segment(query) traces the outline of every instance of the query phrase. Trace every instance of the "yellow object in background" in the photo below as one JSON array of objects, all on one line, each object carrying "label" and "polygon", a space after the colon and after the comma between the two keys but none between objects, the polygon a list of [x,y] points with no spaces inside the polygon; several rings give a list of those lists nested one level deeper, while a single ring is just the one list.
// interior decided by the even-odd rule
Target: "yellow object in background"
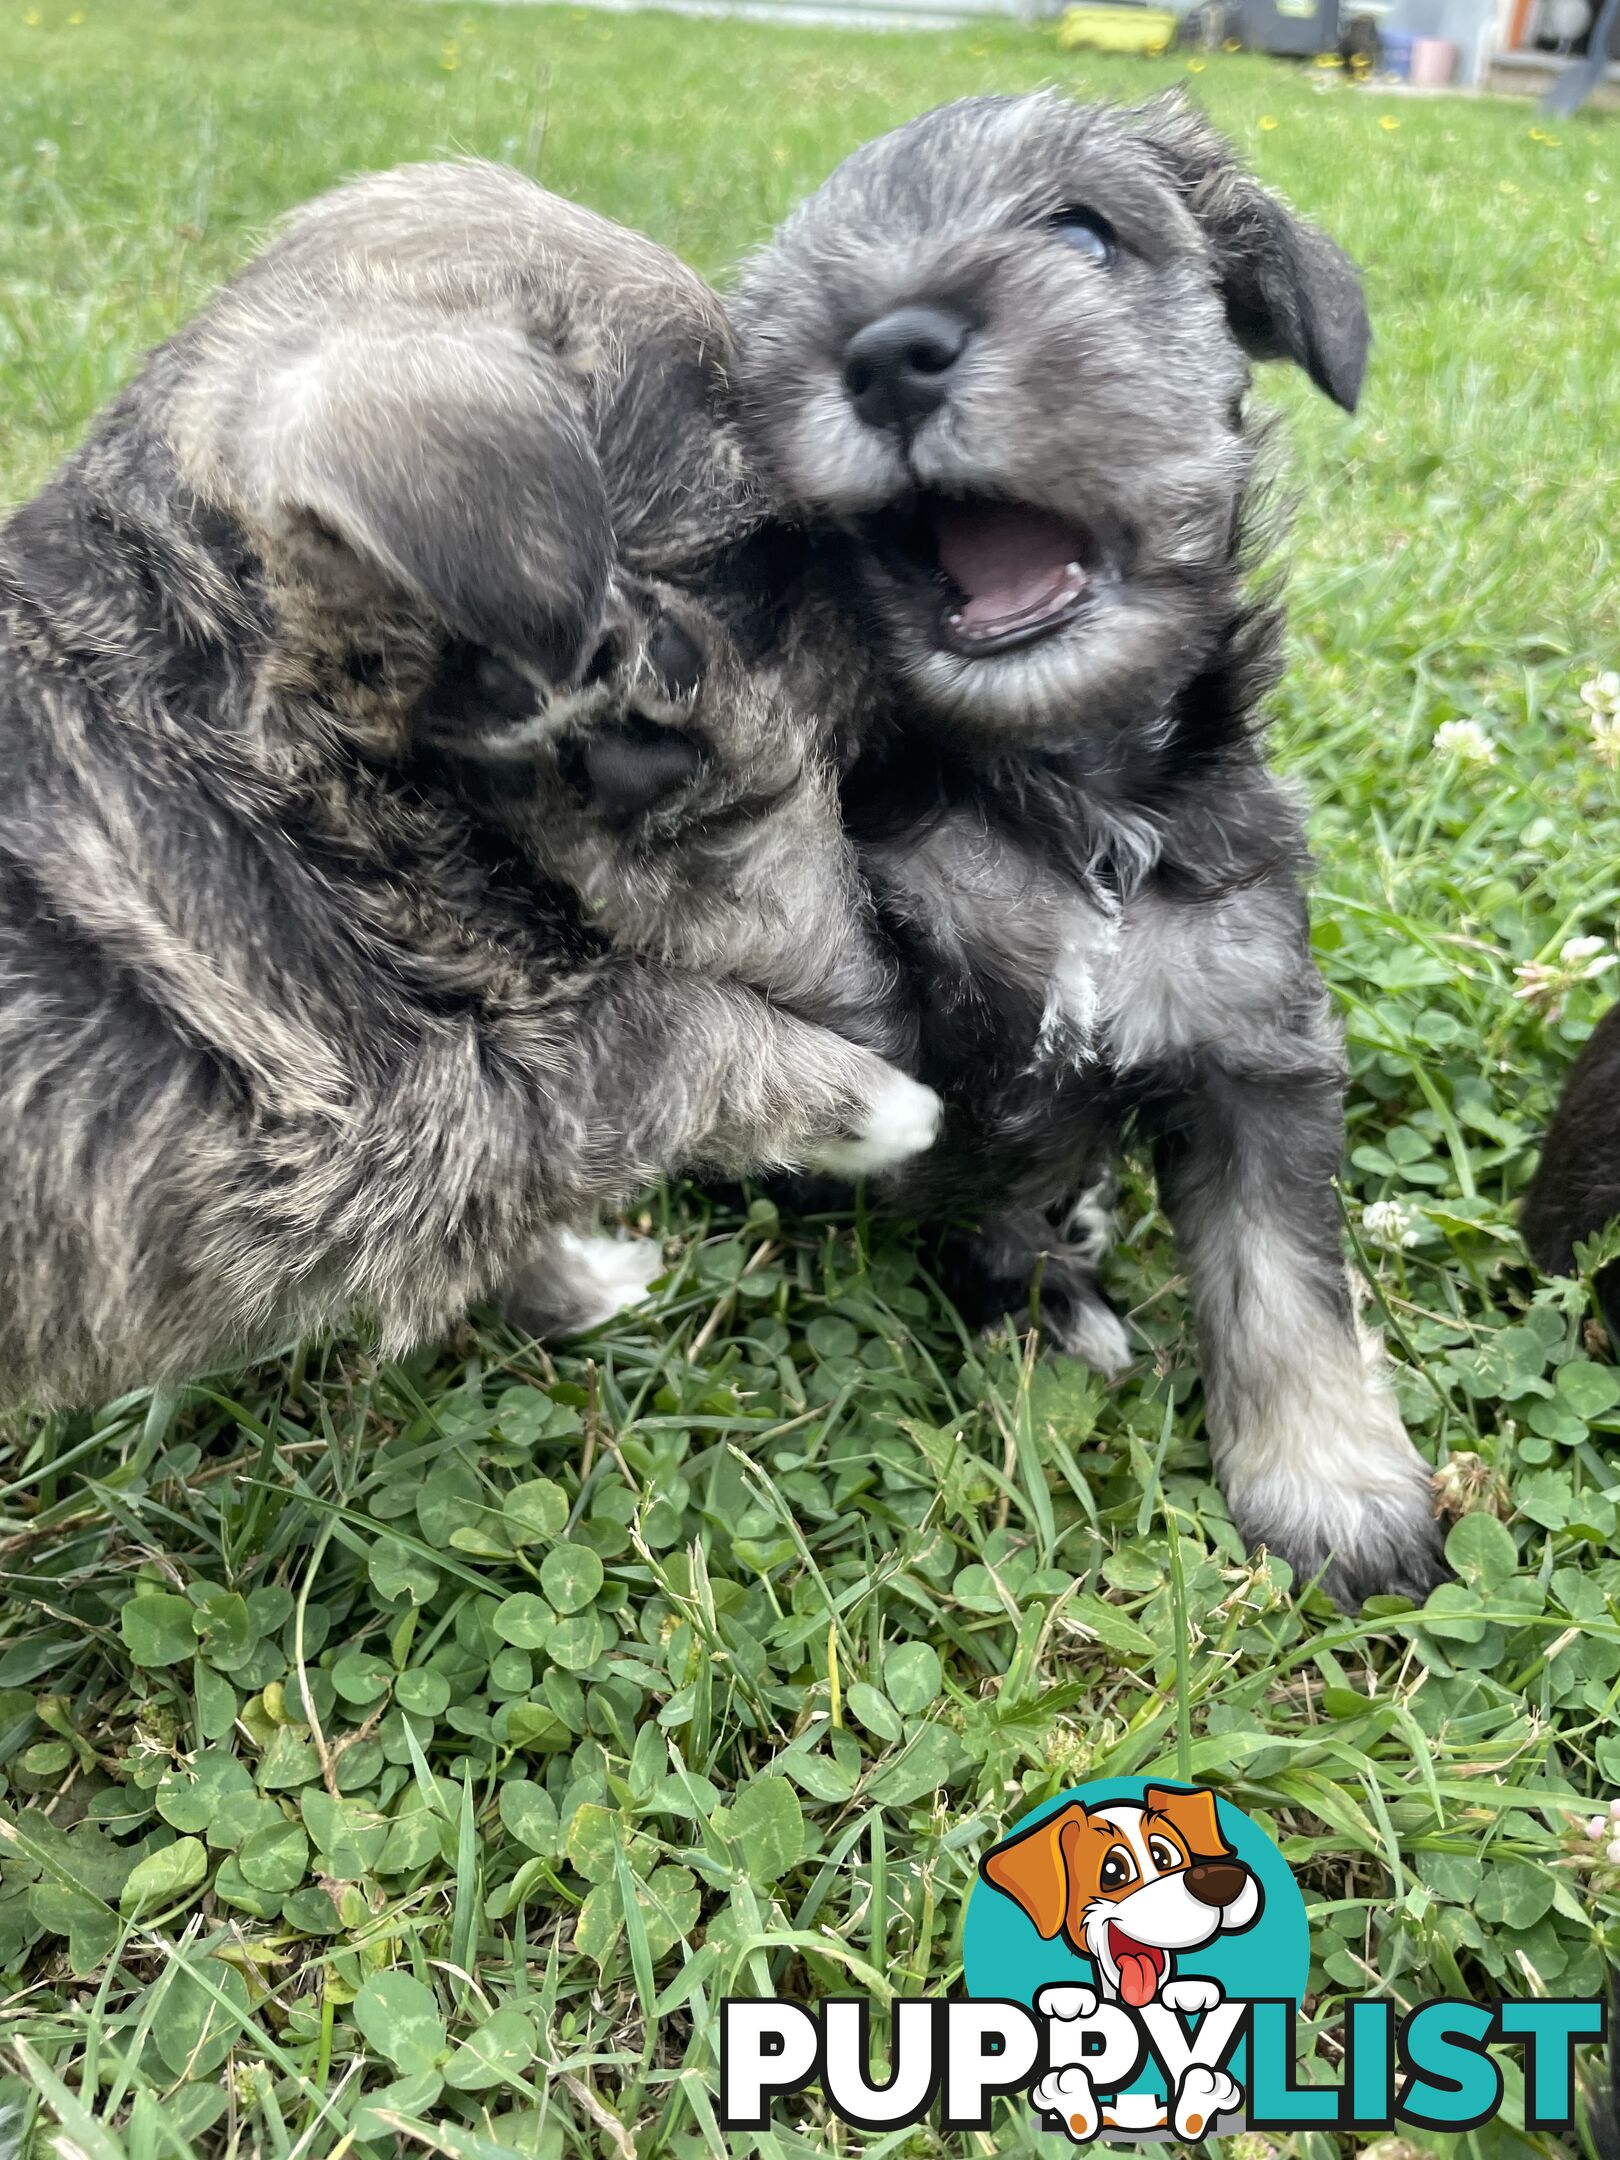
[{"label": "yellow object in background", "polygon": [[1104,4],[1082,4],[1068,7],[1059,19],[1056,42],[1065,50],[1087,49],[1123,53],[1156,54],[1167,50],[1174,40],[1178,18],[1168,9]]}]

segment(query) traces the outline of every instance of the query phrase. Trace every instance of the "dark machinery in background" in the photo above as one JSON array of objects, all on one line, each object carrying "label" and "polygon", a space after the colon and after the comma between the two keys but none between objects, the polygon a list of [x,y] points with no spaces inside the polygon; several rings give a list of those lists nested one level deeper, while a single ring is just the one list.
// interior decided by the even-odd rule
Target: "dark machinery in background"
[{"label": "dark machinery in background", "polygon": [[1281,56],[1310,57],[1332,52],[1359,71],[1376,69],[1382,52],[1377,17],[1364,10],[1353,10],[1338,0],[1202,0],[1180,19],[1179,42],[1212,50],[1225,45]]}]

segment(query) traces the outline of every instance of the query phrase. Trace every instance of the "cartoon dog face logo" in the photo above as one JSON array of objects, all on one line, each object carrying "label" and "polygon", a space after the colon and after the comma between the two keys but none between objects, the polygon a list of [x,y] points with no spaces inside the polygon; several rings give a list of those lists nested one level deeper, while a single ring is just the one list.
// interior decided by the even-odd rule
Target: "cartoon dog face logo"
[{"label": "cartoon dog face logo", "polygon": [[983,1879],[1023,1909],[1045,1941],[1061,1936],[1071,1949],[1091,1960],[1102,1991],[1136,2009],[1155,2001],[1173,1974],[1175,1953],[1204,1947],[1222,1933],[1247,1929],[1259,1917],[1264,1899],[1258,1879],[1227,1843],[1220,1829],[1212,1792],[1149,1786],[1142,1800],[1088,1807],[1074,1802],[989,1852],[980,1864]]}]

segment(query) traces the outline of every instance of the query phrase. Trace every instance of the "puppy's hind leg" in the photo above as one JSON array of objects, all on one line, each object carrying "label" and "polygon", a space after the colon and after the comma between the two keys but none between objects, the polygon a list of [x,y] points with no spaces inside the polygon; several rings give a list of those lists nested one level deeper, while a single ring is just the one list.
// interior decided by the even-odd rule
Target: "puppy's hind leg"
[{"label": "puppy's hind leg", "polygon": [[1099,1266],[1108,1243],[1107,1184],[1103,1181],[1086,1189],[1067,1213],[1065,1228],[1059,1231],[1042,1211],[1029,1207],[986,1217],[976,1230],[948,1232],[940,1248],[940,1274],[947,1293],[968,1323],[983,1328],[1007,1320],[1027,1324],[1035,1309],[1048,1342],[1105,1377],[1116,1377],[1132,1360],[1124,1326],[1100,1287]]},{"label": "puppy's hind leg", "polygon": [[1371,1344],[1357,1324],[1345,1269],[1334,1181],[1343,1148],[1340,1064],[1335,1046],[1324,1036],[1288,1034],[1258,1045],[1240,1066],[1234,1054],[1204,1059],[1196,1086],[1173,1105],[1157,1149],[1161,1194],[1191,1278],[1212,1453],[1224,1496],[1242,1535],[1287,1559],[1300,1581],[1320,1574],[1331,1597],[1350,1609],[1370,1594],[1398,1592],[1420,1601],[1446,1573],[1431,1503],[1430,1473],[1406,1434]]},{"label": "puppy's hind leg", "polygon": [[581,1234],[565,1228],[549,1235],[528,1266],[510,1283],[500,1300],[501,1312],[511,1325],[540,1340],[554,1340],[581,1334],[649,1301],[652,1284],[666,1268],[659,1244],[653,1239]]}]

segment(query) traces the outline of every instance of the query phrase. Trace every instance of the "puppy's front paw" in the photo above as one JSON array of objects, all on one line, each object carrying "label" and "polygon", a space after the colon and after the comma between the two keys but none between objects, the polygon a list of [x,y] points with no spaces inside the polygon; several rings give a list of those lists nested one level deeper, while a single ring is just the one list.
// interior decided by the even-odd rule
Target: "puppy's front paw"
[{"label": "puppy's front paw", "polygon": [[944,1107],[934,1091],[894,1069],[872,1090],[863,1120],[850,1135],[822,1142],[807,1153],[807,1166],[830,1174],[853,1179],[898,1167],[930,1148],[938,1134]]},{"label": "puppy's front paw", "polygon": [[1423,1603],[1431,1589],[1450,1578],[1433,1505],[1431,1475],[1390,1412],[1361,1434],[1356,1445],[1323,1446],[1320,1435],[1303,1430],[1284,1459],[1274,1459],[1262,1475],[1234,1484],[1227,1497],[1235,1520],[1250,1546],[1262,1545],[1288,1562],[1300,1587],[1314,1578],[1341,1609],[1354,1612],[1369,1595],[1395,1594]]},{"label": "puppy's front paw", "polygon": [[1391,1506],[1387,1501],[1361,1502],[1344,1523],[1333,1530],[1327,1546],[1308,1540],[1291,1559],[1298,1581],[1327,1564],[1321,1585],[1343,1611],[1356,1612],[1366,1598],[1381,1595],[1403,1596],[1422,1606],[1432,1589],[1453,1578],[1445,1558],[1441,1528],[1433,1513],[1430,1482],[1426,1474],[1413,1499]]},{"label": "puppy's front paw", "polygon": [[1340,1608],[1354,1612],[1369,1595],[1402,1594],[1421,1604],[1433,1587],[1449,1578],[1433,1501],[1432,1473],[1411,1442],[1382,1373],[1377,1339],[1359,1329],[1302,1336],[1282,1346],[1251,1341],[1239,1371],[1228,1370],[1212,1401],[1210,1428],[1222,1490],[1244,1539],[1288,1560],[1299,1587],[1315,1577]]}]

